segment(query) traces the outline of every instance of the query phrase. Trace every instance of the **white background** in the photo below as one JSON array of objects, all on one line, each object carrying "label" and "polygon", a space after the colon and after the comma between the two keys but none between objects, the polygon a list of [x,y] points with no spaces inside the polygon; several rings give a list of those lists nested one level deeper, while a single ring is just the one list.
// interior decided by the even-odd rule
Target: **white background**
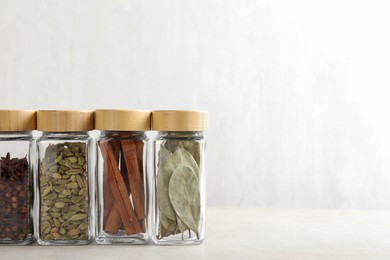
[{"label": "white background", "polygon": [[336,0],[323,1],[285,0],[146,0],[114,1],[100,0],[38,1],[0,0],[0,108],[65,109],[121,108],[140,109],[209,109],[211,126],[208,132],[208,205],[216,206],[363,208],[390,209],[390,126],[389,122],[390,68],[389,6],[386,1],[358,1]]}]

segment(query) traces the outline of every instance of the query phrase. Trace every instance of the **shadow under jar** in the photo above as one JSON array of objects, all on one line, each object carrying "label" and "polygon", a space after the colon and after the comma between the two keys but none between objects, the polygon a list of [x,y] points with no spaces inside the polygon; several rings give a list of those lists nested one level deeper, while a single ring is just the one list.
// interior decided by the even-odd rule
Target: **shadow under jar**
[{"label": "shadow under jar", "polygon": [[33,223],[33,170],[32,156],[33,150],[33,137],[31,131],[36,129],[36,111],[14,110],[0,110],[0,244],[6,244],[25,245],[30,243],[34,240]]},{"label": "shadow under jar", "polygon": [[199,244],[203,242],[205,230],[205,177],[204,173],[205,157],[205,139],[203,133],[207,126],[208,122],[208,116],[207,112],[197,111],[154,111],[152,114],[152,129],[159,131],[157,136],[154,141],[155,163],[155,169],[153,190],[154,198],[153,207],[154,211],[153,218],[153,230],[152,239],[155,244],[162,245],[191,244]]},{"label": "shadow under jar", "polygon": [[126,110],[96,110],[95,115],[95,128],[101,130],[101,134],[97,141],[98,160],[97,169],[97,188],[98,193],[97,200],[97,219],[96,242],[99,244],[112,244],[117,243],[138,244],[142,244],[146,243],[148,239],[147,210],[146,167],[145,159],[148,139],[144,132],[150,129],[150,117],[151,113],[148,111]]},{"label": "shadow under jar", "polygon": [[39,159],[39,168],[37,193],[39,197],[38,220],[38,244],[43,245],[69,245],[86,244],[91,241],[93,227],[92,223],[93,191],[93,182],[90,174],[94,169],[90,159],[90,153],[93,148],[93,144],[88,131],[93,129],[93,112],[89,111],[38,111],[37,116],[38,130],[43,131],[42,136],[37,140]]}]

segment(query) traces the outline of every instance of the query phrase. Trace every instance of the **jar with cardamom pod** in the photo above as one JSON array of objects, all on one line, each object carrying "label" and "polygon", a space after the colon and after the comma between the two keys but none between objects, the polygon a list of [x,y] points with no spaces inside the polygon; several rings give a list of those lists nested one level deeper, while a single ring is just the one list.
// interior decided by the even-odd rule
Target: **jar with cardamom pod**
[{"label": "jar with cardamom pod", "polygon": [[34,240],[33,207],[34,201],[33,192],[34,142],[32,131],[36,129],[36,112],[28,110],[0,110],[0,244],[6,244],[25,245],[30,243]]},{"label": "jar with cardamom pod", "polygon": [[208,124],[208,113],[203,111],[191,111],[170,110],[166,111],[156,111],[152,112],[152,129],[158,132],[157,136],[154,141],[154,176],[152,193],[154,198],[153,205],[154,212],[152,221],[153,225],[152,239],[155,244],[161,245],[190,244],[198,244],[203,242],[205,231],[205,211],[206,207],[205,203],[206,199],[205,174],[205,140],[204,133]]},{"label": "jar with cardamom pod", "polygon": [[37,111],[37,129],[42,131],[42,136],[37,139],[38,155],[38,165],[39,171],[37,181],[37,193],[39,201],[37,230],[38,236],[38,244],[43,245],[69,245],[86,244],[91,241],[93,234],[93,227],[92,218],[94,197],[93,176],[94,167],[92,157],[94,146],[88,131],[93,130],[93,111],[47,110]]},{"label": "jar with cardamom pod", "polygon": [[95,110],[95,129],[100,130],[101,134],[97,141],[97,176],[98,180],[97,185],[97,209],[96,242],[99,244],[112,244],[116,243],[139,244],[147,243],[148,235],[147,213],[148,213],[146,173],[146,153],[148,138],[144,132],[151,129],[151,112],[147,111],[129,110]]}]

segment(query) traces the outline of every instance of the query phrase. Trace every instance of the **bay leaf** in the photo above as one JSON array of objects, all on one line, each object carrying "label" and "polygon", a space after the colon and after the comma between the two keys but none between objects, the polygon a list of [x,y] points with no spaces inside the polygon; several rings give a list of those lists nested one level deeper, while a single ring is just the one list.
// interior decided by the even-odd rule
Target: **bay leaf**
[{"label": "bay leaf", "polygon": [[171,154],[172,156],[172,154],[163,144],[161,145],[160,146],[159,154],[158,167],[161,167],[164,162],[168,159]]},{"label": "bay leaf", "polygon": [[199,168],[200,166],[200,143],[196,141],[183,141],[182,146],[183,144],[183,148],[187,150],[192,156],[196,162]]},{"label": "bay leaf", "polygon": [[189,229],[187,225],[179,218],[181,217],[177,217],[177,221],[178,229],[179,229],[181,233],[183,233],[187,230]]},{"label": "bay leaf", "polygon": [[163,237],[162,234],[165,233],[165,229],[161,222],[159,222],[158,230],[158,234],[157,239],[161,239]]},{"label": "bay leaf", "polygon": [[200,190],[199,181],[195,173],[188,167],[181,165],[179,165],[173,172],[169,182],[169,197],[175,212],[184,223],[187,226],[197,234],[199,233],[198,229],[200,217]]},{"label": "bay leaf", "polygon": [[168,219],[169,220],[169,224],[166,230],[168,232],[164,235],[166,236],[170,235],[175,234],[175,232],[177,229],[177,225],[176,221]]},{"label": "bay leaf", "polygon": [[200,146],[199,142],[195,141],[188,141],[170,140],[166,140],[161,146],[159,154],[159,164],[163,164],[163,162],[167,159],[170,152],[174,153],[180,150],[180,156],[184,154],[185,158],[181,158],[181,162],[185,165],[193,169],[196,174],[199,170],[200,162]]},{"label": "bay leaf", "polygon": [[[166,237],[170,235],[175,234],[176,229],[177,231],[177,226],[176,221],[170,219],[163,216],[164,217],[160,218],[159,227],[159,239]],[[161,221],[162,220],[164,221]]]},{"label": "bay leaf", "polygon": [[199,167],[191,154],[178,144],[177,140],[174,144],[178,146],[174,153],[173,153],[163,146],[168,142],[173,142],[171,141],[167,141],[161,144],[159,154],[159,158],[157,178],[157,202],[160,214],[159,214],[162,225],[160,235],[165,236],[182,232],[189,229],[187,225],[182,221],[180,221],[180,228],[176,222],[178,217],[172,205],[169,195],[169,185],[171,177],[176,168],[182,165],[191,169],[191,171],[195,173],[197,180],[199,173]]},{"label": "bay leaf", "polygon": [[157,175],[157,185],[156,190],[157,202],[159,209],[163,212],[165,216],[172,220],[175,220],[175,212],[169,198],[168,187],[169,189],[169,181],[173,172],[175,168],[173,161],[169,160],[168,160],[160,167],[159,167]]},{"label": "bay leaf", "polygon": [[165,230],[166,229],[169,227],[170,223],[171,220],[167,217],[164,214],[160,209],[159,214],[159,220],[162,226],[164,226]]},{"label": "bay leaf", "polygon": [[183,149],[179,149],[177,150],[168,157],[168,161],[170,161],[174,166],[175,169],[181,162],[182,160],[182,155]]},{"label": "bay leaf", "polygon": [[198,179],[199,179],[199,168],[197,163],[190,153],[186,150],[183,148],[178,148],[180,149],[176,151],[180,151],[180,164],[189,168],[195,173]]},{"label": "bay leaf", "polygon": [[182,148],[183,147],[182,145],[182,141],[176,140],[166,140],[164,144],[165,148],[169,150],[170,152],[175,153],[178,148]]}]

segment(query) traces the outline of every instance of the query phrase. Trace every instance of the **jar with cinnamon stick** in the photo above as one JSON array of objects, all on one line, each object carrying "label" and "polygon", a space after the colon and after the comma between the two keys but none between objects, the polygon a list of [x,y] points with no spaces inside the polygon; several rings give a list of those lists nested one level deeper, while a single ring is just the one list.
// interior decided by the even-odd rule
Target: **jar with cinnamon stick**
[{"label": "jar with cinnamon stick", "polygon": [[170,110],[168,111],[156,111],[152,112],[152,129],[158,131],[157,136],[154,141],[155,168],[152,193],[154,194],[152,239],[155,244],[163,245],[188,244],[201,244],[204,238],[205,228],[205,175],[204,171],[205,163],[205,140],[203,132],[206,130],[208,123],[208,113],[203,111],[192,111]]},{"label": "jar with cinnamon stick", "polygon": [[33,221],[33,160],[33,143],[34,139],[31,131],[36,129],[36,112],[24,110],[0,110],[0,244],[8,244],[25,245],[30,243],[34,240]]},{"label": "jar with cinnamon stick", "polygon": [[86,244],[91,241],[93,234],[93,227],[92,218],[94,197],[93,176],[94,166],[91,161],[94,147],[88,131],[93,130],[93,111],[46,110],[37,112],[37,129],[43,132],[41,137],[37,141],[39,159],[37,164],[39,168],[37,194],[39,199],[38,216],[38,244],[43,245],[69,245]]},{"label": "jar with cinnamon stick", "polygon": [[95,110],[95,129],[101,130],[101,134],[97,141],[98,161],[97,167],[98,184],[97,186],[98,194],[96,242],[99,244],[112,244],[116,243],[139,244],[147,243],[148,237],[147,214],[146,169],[146,149],[148,138],[144,133],[151,129],[150,122],[151,113],[149,111],[127,110]]}]

